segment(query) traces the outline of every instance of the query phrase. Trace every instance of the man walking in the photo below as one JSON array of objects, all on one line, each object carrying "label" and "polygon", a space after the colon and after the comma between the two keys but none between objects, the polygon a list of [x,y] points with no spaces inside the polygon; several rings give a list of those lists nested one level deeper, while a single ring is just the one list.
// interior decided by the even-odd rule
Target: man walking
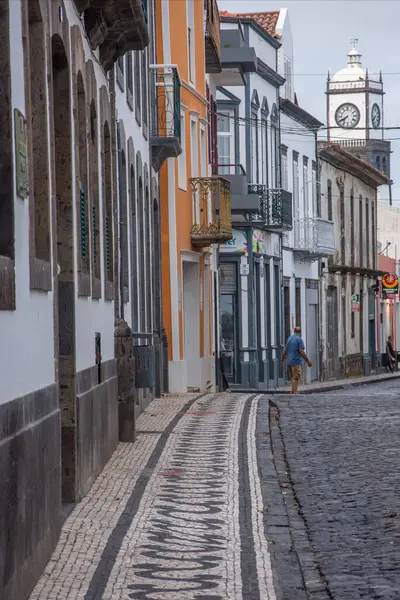
[{"label": "man walking", "polygon": [[312,367],[312,361],[309,360],[305,352],[305,347],[303,339],[301,337],[301,327],[297,326],[294,329],[294,334],[289,337],[282,355],[281,362],[283,363],[286,358],[289,371],[292,383],[291,394],[296,394],[298,390],[299,382],[301,378],[303,359],[307,363],[309,367]]}]

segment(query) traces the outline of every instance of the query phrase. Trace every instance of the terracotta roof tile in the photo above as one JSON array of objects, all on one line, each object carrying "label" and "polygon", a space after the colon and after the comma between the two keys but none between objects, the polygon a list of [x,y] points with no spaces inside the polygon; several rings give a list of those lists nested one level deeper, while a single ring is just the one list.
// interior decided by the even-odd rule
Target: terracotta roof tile
[{"label": "terracotta roof tile", "polygon": [[220,11],[220,16],[247,18],[251,18],[260,26],[270,35],[274,37],[280,37],[276,32],[276,27],[279,16],[279,11],[264,12],[248,13],[231,13],[227,11]]}]

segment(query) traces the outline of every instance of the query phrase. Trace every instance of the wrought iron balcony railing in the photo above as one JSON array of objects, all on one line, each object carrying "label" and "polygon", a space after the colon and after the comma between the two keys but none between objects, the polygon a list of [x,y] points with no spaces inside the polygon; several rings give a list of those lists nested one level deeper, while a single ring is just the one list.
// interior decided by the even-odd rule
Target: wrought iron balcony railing
[{"label": "wrought iron balcony railing", "polygon": [[151,82],[150,88],[154,93],[154,97],[151,97],[152,107],[152,121],[151,138],[153,167],[158,171],[163,163],[167,158],[176,157],[182,153],[181,140],[181,81],[178,69],[175,65],[150,65]]},{"label": "wrought iron balcony railing", "polygon": [[293,242],[292,246],[294,251],[299,255],[301,260],[311,262],[323,257],[328,257],[335,254],[334,227],[333,222],[313,217],[306,217],[304,218],[295,218],[293,230]]},{"label": "wrought iron balcony railing", "polygon": [[219,73],[222,71],[221,58],[220,25],[220,20],[218,8],[216,0],[204,0],[205,32],[205,53],[206,73]]},{"label": "wrought iron balcony railing", "polygon": [[265,227],[281,230],[291,230],[293,225],[292,212],[292,194],[284,189],[269,189],[266,185],[256,184],[248,184],[248,193],[258,195],[260,199],[260,211],[255,213],[251,212],[246,215],[247,220],[261,225]]},{"label": "wrought iron balcony railing", "polygon": [[207,247],[213,244],[222,244],[232,238],[232,224],[231,207],[230,182],[221,177],[213,176],[214,177],[195,178],[191,178],[190,182],[192,190],[192,204],[193,224],[191,230],[191,239],[193,247]]}]

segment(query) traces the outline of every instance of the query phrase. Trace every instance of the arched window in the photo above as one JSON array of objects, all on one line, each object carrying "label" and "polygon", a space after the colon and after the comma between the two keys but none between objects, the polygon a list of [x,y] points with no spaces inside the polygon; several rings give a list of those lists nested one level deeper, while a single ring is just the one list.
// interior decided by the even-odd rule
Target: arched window
[{"label": "arched window", "polygon": [[[105,279],[106,283],[113,284],[113,245],[112,214],[112,187],[111,164],[111,139],[109,126],[106,120],[103,129],[103,169],[104,191],[104,207],[103,211],[104,221],[104,253]],[[109,293],[106,297],[110,298]]]},{"label": "arched window", "polygon": [[379,170],[381,170],[381,165],[380,156],[377,156],[376,159],[376,168]]},{"label": "arched window", "polygon": [[[27,56],[26,58],[29,63],[29,72],[28,105],[27,115],[32,145],[32,154],[30,164],[31,173],[29,194],[34,216],[34,258],[50,264],[50,219],[49,182],[47,124],[48,109],[46,99],[46,62],[45,39],[45,28],[38,0],[32,0],[28,5],[28,43],[26,47]],[[51,289],[50,280],[37,277],[37,273],[35,268],[31,275],[31,286],[35,289]]]},{"label": "arched window", "polygon": [[[80,275],[86,275],[90,274],[90,254],[88,196],[88,184],[87,161],[88,156],[87,147],[86,108],[86,95],[82,75],[79,71],[77,78],[77,143],[79,150],[78,174],[79,190],[79,196],[78,200],[79,204],[78,219],[79,242],[78,267]],[[87,296],[90,295],[90,280],[80,278],[78,294]]]},{"label": "arched window", "polygon": [[327,204],[328,216],[328,220],[331,221],[333,220],[333,214],[332,193],[332,184],[331,180],[327,180]]},{"label": "arched window", "polygon": [[137,232],[138,248],[142,249],[142,252],[138,255],[139,263],[139,273],[140,277],[139,282],[140,321],[140,331],[144,333],[146,326],[146,318],[145,295],[145,267],[144,254],[146,245],[144,221],[144,189],[142,176],[140,176],[138,186],[138,211],[137,222],[138,228]]},{"label": "arched window", "polygon": [[137,257],[138,253],[137,238],[137,216],[136,181],[134,164],[131,163],[129,177],[130,203],[130,210],[131,216],[130,220],[131,226],[131,273],[132,295],[132,329],[135,333],[139,331],[139,315],[138,308],[139,304],[138,299],[138,270]]},{"label": "arched window", "polygon": [[128,240],[128,232],[127,221],[128,217],[127,212],[127,171],[125,151],[122,149],[121,156],[121,174],[120,172],[121,181],[120,216],[120,222],[122,242],[122,250],[123,266],[122,273],[124,293],[124,302],[128,302],[129,298],[129,285]]},{"label": "arched window", "polygon": [[146,288],[145,292],[146,304],[146,331],[150,333],[152,330],[152,296],[151,292],[152,268],[152,259],[153,261],[151,242],[151,223],[150,210],[151,212],[149,190],[146,184],[145,195],[145,225],[146,245],[145,249],[146,261]]},{"label": "arched window", "polygon": [[91,225],[91,245],[92,267],[92,297],[97,298],[101,298],[101,286],[100,241],[100,232],[99,228],[100,218],[99,193],[98,151],[98,129],[96,105],[93,99],[90,105],[89,157],[90,185]]}]

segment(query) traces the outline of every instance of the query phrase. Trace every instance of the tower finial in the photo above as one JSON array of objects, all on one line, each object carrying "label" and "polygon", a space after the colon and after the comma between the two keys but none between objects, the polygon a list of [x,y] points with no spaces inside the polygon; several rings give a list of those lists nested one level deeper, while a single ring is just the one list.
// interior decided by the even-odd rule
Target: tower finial
[{"label": "tower finial", "polygon": [[350,41],[351,46],[355,49],[357,44],[358,44],[358,38],[352,38]]}]

